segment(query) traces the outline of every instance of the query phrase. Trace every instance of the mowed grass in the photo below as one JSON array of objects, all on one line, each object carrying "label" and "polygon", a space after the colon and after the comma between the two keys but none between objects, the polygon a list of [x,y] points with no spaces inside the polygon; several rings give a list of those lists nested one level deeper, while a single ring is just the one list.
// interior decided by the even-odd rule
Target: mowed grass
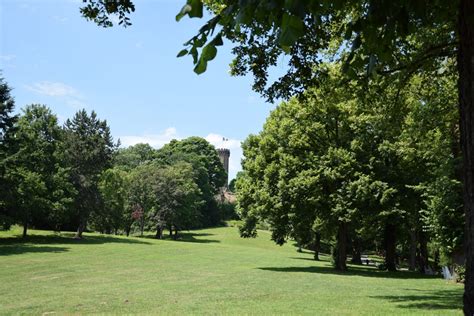
[{"label": "mowed grass", "polygon": [[463,287],[435,277],[429,277],[407,272],[387,273],[370,267],[350,266],[351,272],[337,273],[331,267],[327,257],[321,262],[313,262],[311,253],[297,253],[292,245],[278,246],[271,243],[269,232],[261,231],[257,239],[241,239],[235,226],[194,231],[183,234],[183,241],[161,240],[146,238],[108,236],[97,234],[86,234],[83,241],[73,240],[70,234],[57,235],[43,231],[30,231],[31,236],[25,242],[18,237],[20,229],[0,233],[0,314],[82,314],[91,313],[114,314],[248,314],[259,315],[282,314],[342,315],[396,315],[407,314],[438,315],[461,314]]}]

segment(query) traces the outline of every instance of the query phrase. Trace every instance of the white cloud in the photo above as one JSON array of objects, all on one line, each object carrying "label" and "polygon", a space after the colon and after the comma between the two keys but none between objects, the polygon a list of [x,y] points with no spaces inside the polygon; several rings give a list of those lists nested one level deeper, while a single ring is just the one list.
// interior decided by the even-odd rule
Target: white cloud
[{"label": "white cloud", "polygon": [[56,97],[74,96],[76,97],[80,96],[78,92],[72,87],[63,83],[59,82],[41,81],[43,82],[38,82],[31,85],[26,86],[29,90],[33,91],[39,94]]},{"label": "white cloud", "polygon": [[[241,170],[241,160],[243,156],[240,140],[236,139],[227,138],[220,134],[214,133],[210,133],[204,137],[207,141],[217,148],[226,148],[230,150],[229,171],[229,180],[233,179],[236,175],[237,172]],[[175,127],[171,127],[158,134],[146,134],[142,136],[124,136],[120,137],[122,146],[126,147],[140,143],[147,143],[153,147],[159,148],[174,139],[181,139]]]},{"label": "white cloud", "polygon": [[173,139],[179,139],[176,129],[177,128],[171,127],[166,129],[166,130],[159,134],[146,134],[142,136],[124,136],[120,137],[122,145],[126,147],[140,143],[147,143],[153,147],[158,148],[162,147],[164,145],[169,142]]}]

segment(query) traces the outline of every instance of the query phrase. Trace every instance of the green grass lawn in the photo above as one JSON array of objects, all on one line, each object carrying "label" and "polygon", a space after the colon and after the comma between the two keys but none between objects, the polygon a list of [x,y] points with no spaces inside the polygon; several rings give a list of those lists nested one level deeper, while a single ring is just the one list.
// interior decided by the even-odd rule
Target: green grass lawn
[{"label": "green grass lawn", "polygon": [[371,267],[351,266],[348,273],[337,273],[331,267],[327,257],[321,262],[313,262],[311,253],[297,253],[292,245],[280,247],[272,243],[268,232],[262,231],[257,239],[241,239],[235,226],[195,231],[184,234],[182,241],[156,240],[149,238],[130,238],[90,234],[82,241],[73,240],[70,234],[55,235],[50,232],[30,231],[31,236],[24,242],[18,237],[20,229],[0,233],[0,314],[71,314],[96,313],[119,314],[129,313],[156,314],[286,314],[339,315],[410,314],[438,315],[461,314],[463,287],[434,277],[427,277],[407,272],[390,273],[378,271]]}]

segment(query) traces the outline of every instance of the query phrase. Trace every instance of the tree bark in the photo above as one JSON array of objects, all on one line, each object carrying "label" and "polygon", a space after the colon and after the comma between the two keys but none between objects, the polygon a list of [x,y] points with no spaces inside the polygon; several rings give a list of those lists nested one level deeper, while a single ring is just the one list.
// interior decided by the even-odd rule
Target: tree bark
[{"label": "tree bark", "polygon": [[22,238],[26,238],[27,236],[27,232],[28,222],[26,219],[23,224],[23,231]]},{"label": "tree bark", "polygon": [[77,239],[81,239],[84,237],[82,236],[84,229],[85,231],[86,223],[86,219],[85,221],[84,217],[81,217],[76,234],[74,238]]},{"label": "tree bark", "polygon": [[144,216],[143,214],[140,222],[140,233],[141,235],[139,236],[143,237],[144,231],[144,226],[145,222],[144,220]]},{"label": "tree bark", "polygon": [[464,303],[464,311],[465,315],[474,315],[474,217],[474,125],[474,16],[474,1],[470,0],[460,0],[459,5],[458,27],[459,39],[458,59],[457,61],[459,76],[458,86],[459,92],[460,127],[461,131],[461,143],[463,158],[463,180],[464,188],[463,193],[465,216],[465,243],[466,267],[465,290],[463,299]]},{"label": "tree bark", "polygon": [[417,236],[415,228],[410,231],[410,243],[409,262],[409,271],[415,271],[416,269],[416,261],[417,241]]},{"label": "tree bark", "polygon": [[352,241],[352,256],[351,263],[356,264],[362,264],[361,255],[361,244],[360,239],[356,236],[355,236]]},{"label": "tree bark", "polygon": [[385,226],[385,238],[384,242],[385,246],[385,264],[388,271],[396,271],[396,227],[389,219],[389,221]]},{"label": "tree bark", "polygon": [[319,254],[321,246],[321,234],[319,233],[315,233],[315,237],[314,252],[314,259],[315,261],[319,261]]},{"label": "tree bark", "polygon": [[337,239],[337,245],[335,261],[335,266],[336,270],[342,271],[346,271],[347,269],[346,261],[347,259],[347,223],[343,221],[339,221]]},{"label": "tree bark", "polygon": [[434,271],[440,271],[440,267],[441,268],[439,264],[440,260],[440,253],[439,249],[436,249],[434,253]]},{"label": "tree bark", "polygon": [[163,230],[161,226],[162,225],[157,225],[157,229],[155,238],[158,239],[162,239]]},{"label": "tree bark", "polygon": [[420,273],[425,273],[426,269],[428,266],[428,257],[429,259],[427,244],[427,238],[425,233],[421,232],[420,231],[419,237],[420,235],[419,242],[420,246],[419,265]]}]

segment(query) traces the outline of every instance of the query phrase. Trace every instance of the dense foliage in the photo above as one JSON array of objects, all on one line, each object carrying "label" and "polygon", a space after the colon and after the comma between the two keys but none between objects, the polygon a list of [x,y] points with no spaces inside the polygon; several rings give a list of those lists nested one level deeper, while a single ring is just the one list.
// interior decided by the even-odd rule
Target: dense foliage
[{"label": "dense foliage", "polygon": [[321,235],[325,240],[333,241],[335,267],[345,271],[347,254],[351,252],[353,262],[361,262],[361,252],[381,250],[385,257],[385,268],[395,270],[400,256],[409,260],[410,269],[428,269],[428,242],[435,243],[451,264],[455,254],[463,248],[463,216],[460,186],[459,132],[455,98],[452,92],[455,81],[452,75],[438,78],[417,76],[410,81],[403,92],[388,89],[381,95],[377,86],[369,86],[363,99],[349,86],[339,84],[338,72],[330,69],[331,75],[317,88],[307,91],[302,98],[283,103],[272,112],[261,133],[249,137],[243,144],[245,158],[243,162],[244,173],[237,178],[238,209],[245,222],[241,229],[242,237],[255,237],[258,222],[266,221],[272,231],[272,239],[279,244],[286,242],[289,238],[318,251]]},{"label": "dense foliage", "polygon": [[225,172],[214,147],[200,137],[191,137],[180,141],[175,140],[158,150],[146,144],[139,144],[125,148],[119,148],[112,138],[109,126],[105,120],[100,120],[95,112],[78,111],[72,119],[67,119],[63,127],[59,126],[57,118],[45,105],[32,105],[25,107],[19,116],[12,115],[14,104],[9,88],[2,80],[1,91],[2,110],[0,155],[1,177],[0,223],[5,230],[12,224],[17,223],[23,226],[23,237],[27,235],[27,227],[61,230],[77,230],[76,238],[81,238],[84,230],[93,230],[108,234],[129,234],[134,231],[143,235],[145,230],[155,230],[157,238],[162,238],[165,228],[176,239],[180,230],[219,225],[226,218],[235,217],[235,213],[228,210],[228,205],[221,204],[216,198],[226,179]]},{"label": "dense foliage", "polygon": [[0,227],[5,229],[9,228],[12,223],[12,218],[10,209],[13,202],[12,197],[14,189],[13,189],[11,184],[7,182],[6,175],[7,167],[10,163],[9,157],[15,150],[15,143],[12,138],[12,135],[15,128],[15,123],[18,117],[13,114],[15,103],[13,98],[10,93],[11,89],[2,77],[0,80],[0,180]]}]

